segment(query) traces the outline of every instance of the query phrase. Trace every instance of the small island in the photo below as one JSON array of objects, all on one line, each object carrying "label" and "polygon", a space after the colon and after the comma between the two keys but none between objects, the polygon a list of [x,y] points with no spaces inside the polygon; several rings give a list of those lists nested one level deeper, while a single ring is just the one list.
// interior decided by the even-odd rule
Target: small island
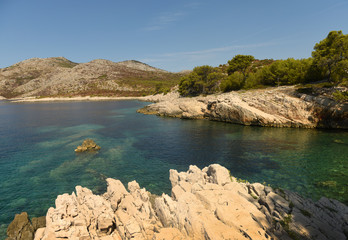
[{"label": "small island", "polygon": [[81,146],[78,146],[75,150],[76,153],[87,152],[87,151],[89,152],[93,151],[93,152],[97,151],[101,149],[101,147],[95,143],[92,139],[85,139]]}]

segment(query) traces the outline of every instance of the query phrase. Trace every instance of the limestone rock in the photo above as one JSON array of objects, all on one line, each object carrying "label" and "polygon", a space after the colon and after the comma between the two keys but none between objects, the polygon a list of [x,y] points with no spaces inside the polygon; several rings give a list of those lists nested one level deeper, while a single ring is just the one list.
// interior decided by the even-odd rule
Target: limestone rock
[{"label": "limestone rock", "polygon": [[298,94],[293,86],[282,87],[234,92],[189,98],[180,97],[179,95],[174,95],[162,96],[158,98],[150,98],[148,99],[157,102],[137,111],[140,113],[182,118],[197,119],[204,119],[248,125],[266,126],[275,127],[293,127],[312,128],[319,127],[348,129],[348,103],[339,103],[324,96],[318,97],[311,96],[304,94]]},{"label": "limestone rock", "polygon": [[[286,190],[273,189],[258,183],[251,184],[238,182],[230,175],[227,169],[217,164],[213,164],[202,169],[191,165],[187,172],[179,172],[170,169],[170,179],[172,186],[172,195],[163,194],[150,201],[151,194],[134,181],[128,183],[128,191],[119,180],[107,178],[107,192],[100,196],[92,193],[89,189],[77,186],[76,193],[61,195],[57,197],[54,208],[49,209],[46,216],[46,227],[37,229],[34,240],[65,239],[146,239],[177,240],[182,239],[269,239],[279,240],[296,238],[301,239],[334,239],[343,240],[347,238],[348,221],[348,207],[338,201],[325,198],[320,199],[317,203],[303,198],[297,194]],[[28,226],[33,229],[26,214],[22,226]]]},{"label": "limestone rock", "polygon": [[76,153],[84,152],[89,151],[97,151],[101,149],[101,147],[95,143],[92,139],[86,139],[81,146],[78,146],[75,150]]}]

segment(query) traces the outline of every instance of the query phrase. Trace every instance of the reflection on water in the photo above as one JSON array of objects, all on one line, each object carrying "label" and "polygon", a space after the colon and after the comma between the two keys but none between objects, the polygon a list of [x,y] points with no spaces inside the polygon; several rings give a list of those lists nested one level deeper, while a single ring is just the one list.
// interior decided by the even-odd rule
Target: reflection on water
[{"label": "reflection on water", "polygon": [[[251,127],[199,120],[195,121],[166,118],[138,114],[134,111],[147,103],[132,101],[121,101],[117,102],[91,102],[12,104],[0,101],[0,232],[6,229],[6,224],[13,218],[14,214],[27,210],[31,216],[43,216],[48,208],[53,205],[57,194],[71,193],[77,184],[90,188],[96,193],[102,193],[106,187],[105,178],[110,177],[119,179],[125,183],[136,179],[141,186],[156,194],[165,192],[170,194],[169,169],[174,168],[185,172],[190,164],[194,164],[202,168],[212,163],[219,163],[228,168],[234,176],[254,182],[262,182],[295,191],[305,196],[315,199],[325,196],[338,199],[347,203],[348,173],[348,132],[299,129],[286,129]],[[75,154],[74,149],[86,138],[91,138],[103,148],[96,154]]]}]

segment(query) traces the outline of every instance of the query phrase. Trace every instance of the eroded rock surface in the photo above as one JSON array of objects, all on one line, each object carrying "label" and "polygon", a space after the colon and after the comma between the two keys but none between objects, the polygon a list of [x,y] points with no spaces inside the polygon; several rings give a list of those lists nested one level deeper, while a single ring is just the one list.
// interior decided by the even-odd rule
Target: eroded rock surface
[{"label": "eroded rock surface", "polygon": [[191,98],[185,98],[172,94],[167,96],[151,97],[148,100],[157,102],[137,111],[146,114],[154,114],[164,116],[194,119],[200,119],[204,118],[210,120],[228,122],[246,125],[268,126],[275,127],[294,127],[313,128],[317,127],[336,128],[348,128],[348,103],[338,103],[326,97],[316,97],[304,94],[300,94],[296,92],[294,86],[289,87],[281,87],[275,88],[233,92],[221,94],[195,97]]},{"label": "eroded rock surface", "polygon": [[164,194],[158,196],[152,201],[152,195],[143,188],[135,181],[128,183],[128,191],[119,180],[107,178],[107,192],[102,195],[94,195],[89,189],[76,186],[76,193],[59,195],[54,206],[48,210],[46,218],[46,227],[36,230],[35,240],[62,239],[245,239],[332,239],[343,240],[347,238],[348,222],[348,207],[338,201],[322,198],[317,203],[288,191],[276,190],[258,183],[253,184],[237,182],[235,178],[231,177],[227,169],[217,164],[213,164],[201,170],[195,166],[190,166],[187,172],[179,172],[170,169],[170,179],[172,186],[171,196]]}]

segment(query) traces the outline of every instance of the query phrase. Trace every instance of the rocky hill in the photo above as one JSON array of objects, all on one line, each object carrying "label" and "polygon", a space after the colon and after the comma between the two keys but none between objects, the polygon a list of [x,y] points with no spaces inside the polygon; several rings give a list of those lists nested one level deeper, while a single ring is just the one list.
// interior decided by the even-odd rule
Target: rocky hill
[{"label": "rocky hill", "polygon": [[128,192],[121,181],[109,178],[106,180],[108,185],[107,192],[102,195],[95,195],[88,189],[77,185],[76,193],[59,195],[55,202],[55,206],[48,209],[45,226],[37,225],[38,219],[30,223],[26,214],[17,215],[8,228],[8,240],[17,239],[37,240],[60,239],[133,239],[137,240],[144,239],[178,240],[191,239],[238,239],[242,240],[261,239],[277,240],[306,239],[327,239],[346,240],[348,235],[348,207],[338,201],[322,198],[317,203],[309,199],[305,199],[295,193],[280,189],[276,189],[257,183],[252,184],[240,181],[230,175],[227,169],[217,164],[213,164],[201,170],[195,166],[190,166],[187,172],[179,172],[170,169],[170,179],[172,186],[171,196],[164,194],[157,196],[153,195],[140,186],[136,181],[128,183]]},{"label": "rocky hill", "polygon": [[56,57],[54,58],[34,58],[23,61],[6,68],[0,69],[0,95],[7,98],[22,97],[26,97],[81,96],[93,95],[96,96],[138,96],[151,94],[165,89],[169,89],[178,83],[179,79],[183,74],[179,73],[171,73],[134,60],[121,62],[116,63],[108,60],[97,59],[87,63],[75,63],[63,57]]}]

